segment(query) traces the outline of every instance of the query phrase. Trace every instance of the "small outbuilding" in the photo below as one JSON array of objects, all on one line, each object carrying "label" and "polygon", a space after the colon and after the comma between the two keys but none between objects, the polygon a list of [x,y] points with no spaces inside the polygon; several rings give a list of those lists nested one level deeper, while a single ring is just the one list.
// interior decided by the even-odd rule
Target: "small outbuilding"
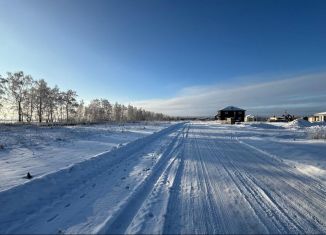
[{"label": "small outbuilding", "polygon": [[252,115],[246,115],[245,118],[245,122],[252,122],[257,121],[256,117]]},{"label": "small outbuilding", "polygon": [[225,120],[223,121],[231,120],[234,122],[243,122],[245,117],[245,112],[246,110],[236,107],[232,106],[229,106],[225,108],[218,111],[217,115],[215,117],[216,120]]}]

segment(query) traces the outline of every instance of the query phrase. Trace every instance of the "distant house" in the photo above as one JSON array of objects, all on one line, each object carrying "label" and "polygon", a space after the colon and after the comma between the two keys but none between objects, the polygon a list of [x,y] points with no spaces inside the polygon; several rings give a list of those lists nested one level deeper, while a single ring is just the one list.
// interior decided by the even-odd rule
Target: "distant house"
[{"label": "distant house", "polygon": [[273,116],[269,118],[268,119],[269,122],[289,122],[295,120],[295,116],[287,113],[286,113],[281,116]]},{"label": "distant house", "polygon": [[225,108],[218,111],[217,115],[215,117],[216,120],[221,120],[228,121],[232,123],[237,122],[243,122],[245,117],[245,112],[246,110],[232,106],[229,106]]},{"label": "distant house", "polygon": [[326,122],[326,112],[319,112],[321,113],[317,113],[310,117],[308,117],[308,121],[311,122]]},{"label": "distant house", "polygon": [[271,122],[289,122],[284,118],[286,117],[281,117],[273,116],[269,118],[268,121]]}]

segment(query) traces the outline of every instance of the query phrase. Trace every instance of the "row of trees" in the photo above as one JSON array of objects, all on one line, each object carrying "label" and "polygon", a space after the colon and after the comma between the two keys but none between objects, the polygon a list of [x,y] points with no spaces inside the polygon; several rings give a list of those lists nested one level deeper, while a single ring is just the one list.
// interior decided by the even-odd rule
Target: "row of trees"
[{"label": "row of trees", "polygon": [[94,99],[87,105],[82,101],[77,102],[77,92],[72,90],[62,91],[56,86],[51,88],[44,79],[38,80],[34,80],[31,75],[26,75],[21,71],[14,73],[8,72],[6,77],[0,76],[0,100],[1,112],[7,112],[12,109],[15,111],[18,122],[47,122],[51,123],[58,122],[76,123],[83,122],[107,122],[114,121],[118,122],[127,121],[158,120],[166,120],[170,118],[164,115],[143,110],[143,109],[134,107],[130,105],[127,106],[116,103],[112,104],[106,99]]}]

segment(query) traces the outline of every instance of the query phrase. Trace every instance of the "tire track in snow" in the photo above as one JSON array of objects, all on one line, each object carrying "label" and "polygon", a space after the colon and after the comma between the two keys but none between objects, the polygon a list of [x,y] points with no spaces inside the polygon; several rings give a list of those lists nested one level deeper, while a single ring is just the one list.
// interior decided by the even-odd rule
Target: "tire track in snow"
[{"label": "tire track in snow", "polygon": [[[196,151],[196,155],[198,156],[200,174],[203,178],[204,185],[205,191],[208,201],[208,211],[209,215],[206,219],[207,223],[205,229],[205,233],[211,233],[215,234],[228,233],[228,220],[225,220],[223,212],[220,210],[222,209],[219,205],[218,207],[217,198],[220,195],[213,192],[217,189],[213,185],[211,181],[211,172],[207,171],[206,161],[203,157],[203,149],[199,147],[199,141],[196,135],[194,135],[194,147]],[[224,211],[224,213],[228,213],[228,211]],[[206,155],[205,158],[210,157]]]},{"label": "tire track in snow", "polygon": [[[260,168],[267,170],[274,170],[276,177],[277,175],[278,182],[282,182],[282,185],[287,185],[287,193],[284,193],[283,190],[271,190],[268,186],[263,184],[263,181],[258,181],[249,174],[252,179],[270,199],[275,201],[274,197],[276,197],[278,202],[282,204],[281,208],[287,208],[292,212],[291,216],[295,218],[305,227],[305,232],[316,233],[316,231],[325,232],[326,228],[325,223],[321,222],[326,215],[325,211],[326,205],[326,196],[320,188],[320,184],[323,184],[316,179],[306,176],[299,172],[297,172],[286,164],[280,161],[277,169],[275,166],[275,162],[271,161],[271,155],[260,150],[244,144],[245,146],[256,150],[253,155],[257,160],[257,164],[260,162],[269,162],[269,169],[264,165],[260,164]],[[261,157],[261,153],[265,156],[266,157]],[[273,155],[272,159],[276,157]],[[306,186],[309,185],[309,188]]]},{"label": "tire track in snow", "polygon": [[[275,161],[270,161],[263,166],[258,162],[266,160],[261,154],[256,154],[251,151],[246,151],[245,148],[241,150],[241,154],[232,162],[233,157],[223,154],[230,159],[236,173],[241,177],[242,181],[241,186],[249,183],[253,186],[248,185],[254,190],[254,195],[260,195],[261,200],[269,201],[277,207],[279,212],[278,213],[276,209],[277,214],[282,215],[279,220],[283,221],[284,215],[287,222],[285,225],[290,222],[290,226],[287,228],[292,228],[291,223],[297,229],[297,233],[312,232],[316,233],[316,231],[324,231],[324,229],[318,225],[317,220],[313,223],[307,223],[306,218],[307,214],[301,213],[297,209],[301,207],[300,203],[298,204],[294,201],[288,201],[285,203],[281,203],[286,199],[288,193],[280,196],[278,190],[273,190],[275,189],[260,184],[268,179],[270,180],[266,182],[277,181],[279,181],[278,176],[274,171]],[[242,162],[255,163],[255,166],[260,169],[265,171],[264,175],[269,177],[262,177],[260,180],[253,175],[254,171],[249,172],[245,170],[244,165],[238,165]],[[229,151],[233,150],[233,155],[237,154],[234,150],[241,147],[233,143],[233,141],[225,142],[224,140],[223,144],[224,148]],[[291,178],[291,174],[287,174],[287,170],[282,168],[281,170],[277,169],[284,175],[287,175],[289,181]],[[271,177],[270,177],[268,172],[273,172],[274,179],[271,181]],[[279,195],[276,200],[272,195]],[[287,185],[287,182],[283,181],[284,185]],[[269,209],[273,209],[273,207],[269,207]],[[281,164],[283,162],[277,161]],[[307,199],[301,199],[304,201]],[[292,213],[296,212],[296,214]],[[297,191],[299,190],[295,189]]]},{"label": "tire track in snow", "polygon": [[[186,147],[184,163],[184,167],[179,185],[179,190],[174,193],[171,199],[163,232],[164,234],[189,233],[201,234],[214,233],[233,233],[237,231],[233,228],[233,224],[232,216],[227,208],[223,205],[225,201],[223,193],[215,181],[215,170],[212,171],[210,160],[214,160],[208,151],[207,143],[200,138],[197,138],[196,127],[190,132],[191,136],[185,145]],[[219,163],[214,161],[214,165]]]},{"label": "tire track in snow", "polygon": [[[292,219],[288,217],[280,207],[266,196],[261,193],[263,192],[259,190],[258,186],[254,184],[250,178],[244,176],[242,168],[238,168],[229,156],[225,155],[223,156],[228,159],[230,166],[232,166],[234,174],[239,182],[238,186],[242,186],[246,189],[247,195],[249,192],[250,197],[246,197],[252,199],[256,201],[260,208],[265,213],[267,217],[271,218],[272,223],[277,227],[279,233],[294,233],[303,232],[301,228],[297,224],[293,223]],[[264,223],[267,227],[268,225],[266,219]],[[253,208],[256,210],[259,208],[255,207]],[[228,146],[224,144],[225,148]],[[264,217],[260,215],[260,218]],[[274,233],[273,229],[271,232]]]},{"label": "tire track in snow", "polygon": [[[154,186],[150,194],[142,205],[137,214],[129,226],[126,231],[127,234],[164,234],[164,226],[166,222],[167,215],[171,212],[169,210],[171,206],[175,201],[173,197],[179,189],[181,172],[183,171],[183,158],[185,146],[184,142],[185,142],[188,136],[189,128],[189,124],[187,124],[180,134],[182,134],[181,140],[179,144],[179,149],[174,157],[171,158],[168,166]],[[151,213],[155,210],[155,214]],[[175,204],[174,207],[174,212],[175,210]]]},{"label": "tire track in snow", "polygon": [[[244,161],[251,162],[257,165],[258,163],[254,157],[252,152],[246,152],[245,149],[241,149],[241,153],[242,153],[239,157],[238,161],[233,160],[227,155],[223,156],[227,157],[236,174],[241,182],[241,185],[245,186],[254,198],[259,204],[268,217],[270,217],[270,213],[272,213],[272,220],[275,225],[279,228],[281,233],[304,233],[304,228],[292,218],[288,211],[284,209],[288,207],[283,207],[279,205],[280,200],[275,200],[269,196],[271,195],[266,194],[262,187],[256,184],[256,180],[250,173],[245,170],[243,166],[238,165],[241,158],[247,158],[242,160]],[[235,150],[235,144],[231,140],[232,144],[229,142],[222,143],[225,149]],[[265,168],[266,172],[271,172],[270,166],[271,168],[275,162],[271,162],[268,164],[269,168]],[[241,148],[241,146],[237,146],[237,148]],[[273,189],[269,188],[269,192]]]},{"label": "tire track in snow", "polygon": [[[210,154],[206,154],[206,159],[213,160],[208,156],[215,156],[220,162],[215,162],[210,165],[215,165],[217,170],[220,165],[222,165],[229,178],[231,178],[240,192],[251,206],[254,213],[256,213],[258,219],[262,219],[270,232],[275,233],[286,233],[292,232],[301,233],[308,230],[301,227],[301,224],[291,218],[289,213],[279,206],[278,201],[268,200],[269,195],[264,192],[259,185],[257,185],[255,181],[247,177],[246,173],[241,165],[238,167],[236,163],[238,159],[237,154],[245,155],[242,157],[247,159],[245,160],[249,163],[254,160],[247,153],[243,153],[242,146],[236,145],[233,140],[229,140],[225,139],[220,141],[208,140],[203,141],[207,143],[207,147],[211,152]],[[225,216],[225,221],[231,216],[224,210]],[[242,151],[235,152],[227,151],[235,148]],[[218,193],[220,190],[214,190]],[[209,174],[213,174],[211,170]],[[237,232],[244,232],[242,230]]]},{"label": "tire track in snow", "polygon": [[131,223],[133,219],[152,190],[155,184],[165,171],[167,164],[171,158],[176,158],[181,147],[183,142],[185,125],[179,132],[170,145],[166,146],[165,151],[159,161],[154,167],[151,175],[148,176],[145,180],[136,190],[131,196],[127,203],[121,208],[117,215],[105,222],[98,230],[94,231],[95,233],[114,234],[123,234]]},{"label": "tire track in snow", "polygon": [[293,177],[299,178],[298,179],[298,183],[300,183],[306,179],[309,178],[310,183],[308,188],[306,184],[301,184],[301,187],[304,187],[309,189],[313,188],[315,192],[321,196],[324,196],[326,193],[326,187],[325,183],[316,178],[305,175],[300,172],[297,172],[292,166],[285,163],[281,158],[276,156],[256,147],[241,140],[237,138],[236,140],[245,147],[245,148],[254,150],[254,153],[260,153],[266,157],[262,159],[267,162],[270,162],[272,165],[275,161],[278,162],[283,166],[288,166],[287,171]]},{"label": "tire track in snow", "polygon": [[168,204],[171,200],[171,192],[175,190],[175,182],[178,178],[179,173],[182,169],[183,163],[181,156],[177,156],[171,160],[167,168],[158,180],[150,194],[143,204],[127,229],[125,234],[162,234],[163,226],[167,212]]},{"label": "tire track in snow", "polygon": [[[257,219],[263,227],[261,232],[268,232],[268,227],[266,221],[261,219],[261,213],[257,211],[257,203],[260,205],[258,201],[252,201],[253,198],[255,198],[248,189],[243,184],[243,182],[239,182],[234,171],[233,170],[231,174],[231,169],[229,169],[229,162],[224,162],[227,158],[224,152],[220,150],[221,144],[217,146],[216,142],[212,142],[210,139],[206,139],[207,144],[207,148],[210,152],[211,155],[214,159],[216,161],[214,165],[222,167],[223,171],[222,170],[221,176],[225,175],[224,177],[230,178],[232,182],[239,193],[246,201]],[[240,232],[239,230],[233,231],[228,231],[228,233],[248,233],[252,230],[244,230],[247,228],[242,227]],[[228,214],[223,218],[229,221],[233,219],[231,215],[229,215],[227,210],[223,211]],[[274,225],[277,230],[273,231],[283,231],[279,230],[279,226]],[[241,219],[246,220],[247,218],[242,217]],[[229,230],[233,227],[228,227]]]},{"label": "tire track in snow", "polygon": [[177,198],[181,189],[181,179],[184,167],[184,161],[182,155],[180,158],[180,164],[176,173],[170,192],[169,198],[166,209],[166,212],[164,216],[164,222],[162,226],[162,230],[161,234],[169,234],[169,230],[172,224],[174,226],[180,227],[180,224],[177,223],[179,217],[179,213],[177,213],[181,211],[176,209],[179,205],[176,204],[177,200]]}]

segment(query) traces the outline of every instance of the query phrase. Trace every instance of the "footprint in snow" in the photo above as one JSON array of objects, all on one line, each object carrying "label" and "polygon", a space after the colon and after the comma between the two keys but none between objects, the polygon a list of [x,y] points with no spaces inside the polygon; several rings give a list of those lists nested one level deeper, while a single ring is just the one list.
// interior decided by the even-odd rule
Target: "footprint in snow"
[{"label": "footprint in snow", "polygon": [[65,205],[65,208],[69,207],[71,204],[69,203]]},{"label": "footprint in snow", "polygon": [[80,198],[83,198],[87,195],[85,193],[81,195]]},{"label": "footprint in snow", "polygon": [[93,189],[96,185],[96,183],[95,183],[92,185]]}]

